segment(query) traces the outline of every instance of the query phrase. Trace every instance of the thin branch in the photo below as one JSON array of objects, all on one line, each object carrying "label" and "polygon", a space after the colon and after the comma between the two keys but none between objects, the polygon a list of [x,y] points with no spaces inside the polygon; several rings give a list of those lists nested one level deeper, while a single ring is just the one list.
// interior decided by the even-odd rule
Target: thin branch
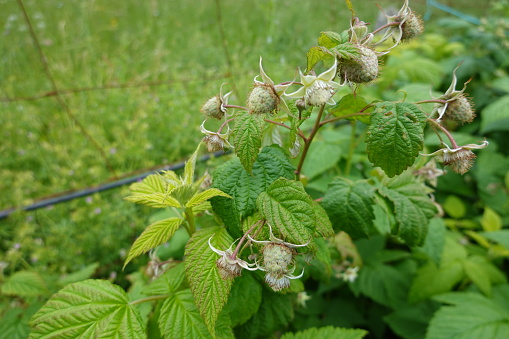
[{"label": "thin branch", "polygon": [[449,131],[443,126],[435,120],[433,119],[428,119],[428,121],[432,123],[434,127],[436,127],[442,131],[447,136],[451,143],[452,148],[454,149],[459,148],[458,144],[457,143]]},{"label": "thin branch", "polygon": [[322,126],[328,123],[343,119],[356,116],[368,116],[372,114],[370,113],[362,113],[356,112],[358,113],[354,113],[338,117],[333,118],[328,120],[325,120],[320,123],[320,126]]},{"label": "thin branch", "polygon": [[[291,127],[288,126],[282,123],[277,122],[272,120],[266,119],[264,119],[264,121],[269,123],[277,125],[288,129],[291,130]],[[297,129],[297,134],[304,140],[306,140],[306,138],[300,129],[298,131]]]},{"label": "thin branch", "polygon": [[322,126],[321,121],[325,106],[325,104],[323,104],[320,108],[314,125],[309,137],[304,139],[305,142],[303,151],[296,171],[295,172],[298,181],[300,178],[301,172],[304,162],[313,139],[317,133],[320,127]]}]

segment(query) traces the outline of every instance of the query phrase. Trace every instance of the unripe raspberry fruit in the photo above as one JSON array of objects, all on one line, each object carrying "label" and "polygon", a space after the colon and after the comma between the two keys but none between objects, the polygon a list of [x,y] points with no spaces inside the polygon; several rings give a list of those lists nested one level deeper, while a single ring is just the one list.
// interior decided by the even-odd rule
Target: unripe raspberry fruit
[{"label": "unripe raspberry fruit", "polygon": [[444,119],[455,121],[463,123],[470,123],[475,117],[474,111],[471,103],[469,99],[462,93],[453,100],[449,102],[445,111],[444,115]]},{"label": "unripe raspberry fruit", "polygon": [[222,278],[222,279],[227,280],[232,279],[241,275],[241,273],[242,267],[234,260],[228,260],[228,258],[223,256],[216,261],[216,265],[218,268],[219,273]]},{"label": "unripe raspberry fruit", "polygon": [[411,12],[407,19],[403,24],[401,27],[402,31],[401,41],[407,41],[412,39],[422,34],[424,30],[424,25],[423,27],[422,21],[419,16],[418,16],[413,12]]},{"label": "unripe raspberry fruit", "polygon": [[343,61],[339,63],[338,76],[343,80],[347,80],[354,83],[366,83],[375,79],[378,75],[379,65],[377,56],[373,50],[368,47],[361,45],[356,45],[360,55],[355,59]]},{"label": "unripe raspberry fruit", "polygon": [[455,172],[459,174],[463,174],[467,172],[471,168],[476,157],[474,153],[466,149],[462,149],[458,151],[451,153],[443,153],[443,161],[444,165],[448,166]]},{"label": "unripe raspberry fruit", "polygon": [[208,152],[214,152],[219,151],[224,149],[224,145],[225,143],[223,139],[219,136],[215,134],[211,134],[213,135],[208,135],[203,138],[203,142],[204,142],[207,148]]},{"label": "unripe raspberry fruit", "polygon": [[288,266],[292,264],[294,253],[292,249],[283,244],[273,243],[268,243],[263,249],[264,267],[266,272],[265,281],[273,290],[277,291],[290,286],[290,280],[287,276],[290,272]]},{"label": "unripe raspberry fruit", "polygon": [[201,111],[205,116],[216,119],[222,119],[225,113],[226,109],[222,107],[223,102],[219,96],[215,96],[206,101],[204,105],[202,106]]},{"label": "unripe raspberry fruit", "polygon": [[276,92],[275,93],[274,87],[268,84],[260,83],[255,83],[255,86],[251,92],[247,101],[247,107],[250,114],[260,114],[271,113],[276,110],[280,99]]}]

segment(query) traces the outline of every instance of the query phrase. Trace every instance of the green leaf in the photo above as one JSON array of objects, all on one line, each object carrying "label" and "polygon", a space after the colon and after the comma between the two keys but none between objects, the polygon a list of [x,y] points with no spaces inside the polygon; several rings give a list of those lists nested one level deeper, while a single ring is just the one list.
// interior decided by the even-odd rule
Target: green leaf
[{"label": "green leaf", "polygon": [[381,167],[386,173],[390,177],[400,174],[408,167],[414,163],[415,158],[419,155],[419,151],[423,149],[423,142],[424,138],[423,133],[426,121],[426,116],[416,104],[406,103],[402,103],[382,102],[377,104],[375,109],[371,115],[371,123],[366,136],[367,152],[369,160],[376,166]]},{"label": "green leaf", "polygon": [[321,32],[318,41],[319,46],[321,46],[325,47],[329,49],[338,45],[344,43],[348,41],[348,36],[345,36],[345,34],[339,34],[335,32],[329,31],[324,31],[326,32]]},{"label": "green leaf", "polygon": [[[329,112],[333,114],[337,117],[354,114],[365,108],[369,103],[362,97],[358,95],[349,94],[342,97],[340,101],[334,106],[329,109]],[[353,116],[347,119],[353,119],[361,121],[366,124],[369,124],[370,120],[370,116]],[[365,109],[364,113],[368,113],[374,109],[370,108],[366,110]]]},{"label": "green leaf", "polygon": [[126,200],[131,202],[140,204],[155,208],[181,207],[180,203],[174,198],[168,194],[164,193],[153,193],[151,194],[134,194],[130,196],[123,198]]},{"label": "green leaf", "polygon": [[59,283],[61,286],[91,278],[99,266],[98,262],[88,265],[80,270],[69,274],[61,278],[60,277]]},{"label": "green leaf", "polygon": [[313,209],[315,213],[316,221],[316,225],[315,236],[320,237],[332,237],[335,233],[332,224],[324,208],[320,204],[313,200]]},{"label": "green leaf", "polygon": [[38,302],[32,302],[26,309],[19,307],[10,309],[2,312],[2,317],[0,320],[0,337],[7,339],[24,339],[28,338],[30,331],[29,321],[33,314],[43,305]]},{"label": "green leaf", "polygon": [[389,325],[394,332],[402,338],[407,339],[424,339],[428,325],[434,313],[437,309],[433,302],[428,301],[426,302],[422,302],[411,306],[398,309],[394,312],[384,317],[384,321]]},{"label": "green leaf", "polygon": [[494,131],[509,131],[509,95],[505,95],[499,99],[489,105],[483,109],[481,117],[481,133],[484,134]]},{"label": "green leaf", "polygon": [[222,279],[216,266],[216,262],[219,257],[209,246],[208,241],[217,249],[221,250],[225,250],[229,248],[233,242],[225,228],[219,227],[209,227],[211,228],[202,229],[194,233],[186,246],[185,252],[186,260],[186,275],[195,299],[195,303],[208,328],[210,333],[214,333],[215,324],[219,314],[227,301],[233,281]]},{"label": "green leaf", "polygon": [[132,246],[124,263],[124,267],[134,258],[164,243],[170,239],[183,222],[181,218],[174,217],[172,218],[164,219],[156,222],[148,226],[135,241]]},{"label": "green leaf", "polygon": [[372,208],[375,189],[365,181],[358,181],[354,182],[343,178],[338,178],[330,183],[323,199],[322,205],[327,212],[336,231],[346,231],[352,238],[367,237],[374,231],[373,221],[375,217]]},{"label": "green leaf", "polygon": [[365,337],[369,333],[365,330],[359,329],[342,328],[330,326],[318,328],[312,328],[294,333],[285,333],[280,339],[308,339],[325,338],[348,339],[360,339]]},{"label": "green leaf", "polygon": [[484,211],[483,215],[481,219],[481,225],[484,231],[491,232],[500,230],[502,227],[502,222],[501,218],[494,210],[489,207],[486,207]]},{"label": "green leaf", "polygon": [[233,142],[235,151],[245,169],[249,173],[251,173],[253,165],[257,157],[261,145],[263,125],[263,116],[254,114],[250,114],[247,112],[241,112],[235,116],[234,138]]},{"label": "green leaf", "polygon": [[262,299],[262,286],[255,280],[251,274],[243,274],[243,275],[235,279],[227,304],[224,310],[229,312],[230,318],[233,327],[243,324],[257,312]]},{"label": "green leaf", "polygon": [[465,216],[466,212],[466,205],[461,199],[454,195],[448,195],[443,204],[443,207],[446,213],[451,217],[457,219],[463,218]]},{"label": "green leaf", "polygon": [[353,283],[352,287],[356,286],[361,293],[371,298],[381,304],[396,309],[402,307],[406,302],[406,294],[408,290],[408,280],[398,270],[391,266],[382,264],[376,265],[366,265],[360,269],[358,279]]},{"label": "green leaf", "polygon": [[265,190],[272,182],[281,177],[289,178],[290,179],[295,177],[294,168],[290,163],[281,148],[277,146],[270,146],[262,149],[253,167],[253,175],[247,173],[238,159],[233,159],[220,166],[215,170],[213,178],[213,186],[234,198],[216,197],[212,198],[211,202],[214,212],[221,218],[232,235],[236,237],[240,237],[242,233],[242,219],[252,214],[256,208],[256,200],[259,194]]},{"label": "green leaf", "polygon": [[294,310],[293,306],[294,296],[293,294],[286,294],[276,293],[264,288],[262,291],[262,299],[257,313],[242,325],[236,328],[236,332],[241,333],[243,338],[252,339],[271,336],[275,330],[280,329],[287,325],[294,316]]},{"label": "green leaf", "polygon": [[341,147],[338,143],[334,143],[320,140],[316,140],[310,146],[307,157],[302,169],[302,173],[311,180],[312,179],[323,173],[337,165],[342,156]]},{"label": "green leaf", "polygon": [[0,287],[1,294],[12,296],[27,297],[34,297],[47,295],[49,291],[44,280],[42,278],[38,273],[29,271],[19,271],[6,278],[2,285]]},{"label": "green leaf", "polygon": [[216,196],[220,196],[228,198],[233,198],[227,194],[216,188],[210,188],[200,193],[196,194],[187,202],[186,207],[193,207],[203,203],[204,202]]},{"label": "green leaf", "polygon": [[312,238],[316,227],[316,223],[313,202],[304,189],[302,183],[291,180],[280,178],[274,182],[267,188],[266,192],[262,192],[259,196],[256,203],[261,214],[273,228],[277,229],[288,242],[296,244],[303,244],[309,242]]},{"label": "green leaf", "polygon": [[446,228],[443,219],[439,218],[432,218],[429,224],[429,229],[426,236],[423,246],[414,249],[418,251],[424,253],[438,265],[440,262],[445,242],[445,236]]},{"label": "green leaf", "polygon": [[505,229],[498,231],[487,232],[479,233],[483,236],[509,249],[509,231],[508,229]]},{"label": "green leaf", "polygon": [[426,238],[429,220],[437,213],[437,209],[428,195],[431,190],[421,183],[416,182],[411,172],[407,171],[402,175],[396,178],[384,180],[384,186],[379,189],[380,194],[390,200],[394,205],[395,215],[397,223],[397,229],[392,232],[400,237],[410,246],[421,246]]},{"label": "green leaf", "polygon": [[162,335],[166,338],[212,338],[193,300],[193,295],[189,289],[174,293],[167,300],[165,300],[161,308],[159,319],[159,327]]},{"label": "green leaf", "polygon": [[474,283],[481,292],[487,296],[491,296],[491,282],[487,273],[484,268],[488,263],[484,257],[478,256],[472,256],[462,261],[465,273],[470,280]]},{"label": "green leaf", "polygon": [[453,287],[463,279],[464,275],[463,264],[459,261],[454,261],[440,267],[431,261],[430,261],[418,269],[409,292],[409,302],[415,302],[426,299],[438,294],[451,291]]},{"label": "green leaf", "polygon": [[134,194],[149,195],[155,193],[165,193],[167,189],[166,184],[162,179],[161,174],[151,174],[145,178],[140,182],[134,183],[130,185],[129,190]]},{"label": "green leaf", "polygon": [[315,238],[314,241],[316,250],[314,251],[312,260],[301,258],[302,259],[299,263],[298,267],[306,267],[306,272],[316,280],[321,282],[328,283],[330,279],[332,273],[331,260],[331,256],[329,248],[329,242],[322,238]]},{"label": "green leaf", "polygon": [[[463,292],[453,292],[434,297],[438,301],[449,305],[442,306],[435,314],[431,320],[426,337],[428,339],[472,338],[509,338],[509,310],[505,307],[501,307],[495,300],[487,298],[477,293]],[[506,289],[502,295],[505,299],[509,297]]]},{"label": "green leaf", "polygon": [[126,292],[120,287],[103,280],[87,280],[68,285],[51,297],[48,301],[33,317],[31,321],[32,331],[29,338],[46,338],[50,337],[61,338],[146,338],[145,325],[137,308],[130,304]]},{"label": "green leaf", "polygon": [[178,290],[185,278],[185,266],[183,262],[167,270],[164,274],[163,274],[143,289],[142,293],[146,295],[151,296],[169,294],[173,293]]},{"label": "green leaf", "polygon": [[314,46],[310,48],[310,49],[307,53],[307,65],[306,72],[308,72],[312,70],[318,62],[328,60],[333,60],[334,56],[332,52],[327,49],[326,47],[318,46]]},{"label": "green leaf", "polygon": [[338,45],[331,48],[330,47],[330,51],[340,59],[343,60],[349,60],[354,59],[354,58],[359,56],[359,49],[352,43],[348,42],[344,42],[344,43]]},{"label": "green leaf", "polygon": [[186,185],[191,185],[192,183],[193,185],[196,160],[199,149],[201,145],[201,143],[199,143],[195,151],[188,161],[187,160],[185,164],[184,175],[184,179],[182,183]]}]

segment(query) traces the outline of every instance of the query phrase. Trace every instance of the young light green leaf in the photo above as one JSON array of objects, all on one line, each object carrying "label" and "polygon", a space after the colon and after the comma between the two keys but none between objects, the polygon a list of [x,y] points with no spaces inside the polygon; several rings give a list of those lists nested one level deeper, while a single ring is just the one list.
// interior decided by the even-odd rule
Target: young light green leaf
[{"label": "young light green leaf", "polygon": [[280,178],[274,182],[267,188],[266,192],[262,192],[259,196],[256,203],[261,214],[276,231],[277,229],[284,239],[290,243],[299,244],[307,243],[312,239],[316,226],[316,222],[313,201],[304,189],[302,183],[291,180]]},{"label": "young light green leaf", "polygon": [[[465,292],[453,292],[434,297],[435,300],[449,305],[442,306],[434,315],[429,325],[426,339],[474,338],[509,338],[509,310],[503,307],[493,299],[489,299],[477,293]],[[507,293],[503,297],[507,299],[509,296]]]},{"label": "young light green leaf", "polygon": [[375,230],[373,223],[374,217],[373,208],[375,189],[365,181],[358,181],[354,182],[343,178],[338,178],[330,183],[322,202],[322,205],[327,212],[336,231],[341,230],[347,232],[352,238],[367,237]]},{"label": "young light green leaf", "polygon": [[181,207],[180,203],[174,198],[168,194],[164,193],[153,193],[151,194],[134,194],[130,196],[124,198],[125,200],[155,208]]},{"label": "young light green leaf", "polygon": [[354,59],[354,58],[359,56],[359,51],[358,47],[353,44],[349,42],[345,42],[343,43],[338,45],[331,48],[330,47],[330,51],[339,59],[344,60],[349,60]]},{"label": "young light green leaf", "polygon": [[247,112],[241,112],[235,116],[234,138],[233,142],[235,151],[245,169],[249,173],[251,173],[253,165],[257,157],[261,145],[263,125],[263,116],[255,114],[250,114]]},{"label": "young light green leaf", "polygon": [[158,324],[162,335],[166,338],[199,338],[208,339],[212,338],[193,300],[193,295],[189,289],[174,293],[167,300],[165,300],[161,308]]},{"label": "young light green leaf", "polygon": [[428,195],[432,191],[422,183],[416,181],[411,172],[407,171],[402,175],[396,178],[384,180],[384,186],[379,189],[379,193],[390,200],[394,205],[395,215],[397,223],[397,229],[392,232],[399,236],[410,246],[418,246],[422,245],[426,237],[429,221],[437,212],[435,205]]},{"label": "young light green leaf", "polygon": [[330,31],[324,31],[326,32],[321,32],[321,33],[318,39],[318,45],[330,49],[340,44],[348,43],[349,39],[349,35],[347,31],[344,31],[340,33],[338,33]]},{"label": "young light green leaf", "polygon": [[231,321],[233,327],[243,324],[257,312],[261,302],[262,296],[262,286],[255,280],[251,274],[245,274],[235,279],[229,298],[224,310],[229,312]]},{"label": "young light green leaf", "polygon": [[155,193],[165,193],[167,189],[165,183],[162,179],[160,174],[151,174],[145,178],[140,182],[132,183],[129,188],[132,193],[135,194],[149,195]]},{"label": "young light green leaf", "polygon": [[332,52],[327,49],[326,47],[320,46],[312,46],[307,53],[307,65],[306,72],[308,72],[312,70],[318,62],[328,60],[334,60],[334,56]]},{"label": "young light green leaf", "polygon": [[52,296],[48,301],[33,317],[31,321],[32,331],[29,337],[30,339],[55,337],[62,338],[146,338],[145,325],[137,308],[129,303],[128,296],[123,289],[104,280],[87,280],[76,283],[70,284]]},{"label": "young light green leaf", "polygon": [[185,252],[186,260],[186,275],[195,299],[195,303],[208,328],[210,333],[214,333],[215,324],[219,314],[227,301],[233,281],[222,279],[216,266],[216,262],[219,257],[209,246],[208,241],[216,248],[220,250],[225,250],[229,248],[233,242],[225,228],[219,227],[210,227],[198,231],[193,234],[186,246]]},{"label": "young light green leaf", "polygon": [[25,271],[18,271],[11,276],[7,277],[3,283],[0,287],[1,294],[12,296],[27,297],[33,297],[47,295],[49,291],[44,280],[42,278],[37,272]]},{"label": "young light green leaf", "polygon": [[307,339],[326,338],[349,339],[361,339],[365,337],[368,333],[366,330],[358,329],[342,328],[330,326],[318,328],[310,328],[306,330],[293,333],[285,333],[280,339]]},{"label": "young light green leaf", "polygon": [[148,226],[135,241],[132,246],[124,263],[124,267],[134,258],[164,243],[170,239],[183,222],[183,219],[174,217],[172,218],[164,219],[156,222]]},{"label": "young light green leaf", "polygon": [[167,270],[164,274],[163,274],[144,288],[141,292],[146,295],[152,296],[153,295],[161,295],[174,293],[181,285],[185,278],[185,266],[183,262]]},{"label": "young light green leaf", "polygon": [[[350,94],[345,96],[338,102],[336,106],[333,107],[328,111],[338,117],[357,113],[364,109],[368,106],[368,103],[362,96]],[[361,121],[364,123],[369,124],[370,120],[370,116],[366,116],[358,115],[347,119],[353,119]],[[372,111],[374,109],[370,108],[364,111],[363,113],[367,113]]]},{"label": "young light green leaf", "polygon": [[415,104],[407,103],[382,102],[377,104],[375,109],[371,115],[371,124],[366,136],[367,152],[369,160],[376,166],[381,167],[389,177],[400,174],[408,167],[414,163],[415,158],[419,155],[419,151],[423,149],[423,132],[427,117]]},{"label": "young light green leaf", "polygon": [[238,159],[233,159],[218,167],[214,173],[213,186],[234,198],[215,197],[210,200],[214,211],[222,219],[226,226],[233,236],[240,237],[242,233],[242,228],[241,220],[250,215],[256,210],[256,200],[259,194],[267,188],[272,182],[281,177],[290,178],[294,178],[294,168],[288,160],[280,146],[275,146],[264,147],[259,154],[256,162],[254,163],[252,176],[246,172]]},{"label": "young light green leaf", "polygon": [[204,191],[194,195],[191,199],[187,202],[186,207],[193,207],[203,203],[204,202],[214,197],[219,196],[225,197],[228,198],[232,198],[231,196],[227,194],[216,188],[211,188]]},{"label": "young light green leaf", "polygon": [[313,200],[313,209],[315,213],[316,221],[316,225],[315,236],[320,237],[329,237],[334,235],[334,231],[330,220],[324,208],[320,204]]},{"label": "young light green leaf", "polygon": [[201,143],[199,143],[195,151],[188,161],[185,163],[184,176],[183,184],[189,185],[193,184],[194,178],[195,167],[197,155],[201,145]]},{"label": "young light green leaf", "polygon": [[501,218],[494,210],[489,207],[486,207],[483,214],[481,221],[481,225],[484,231],[490,232],[495,231],[499,231],[502,227],[502,222]]}]

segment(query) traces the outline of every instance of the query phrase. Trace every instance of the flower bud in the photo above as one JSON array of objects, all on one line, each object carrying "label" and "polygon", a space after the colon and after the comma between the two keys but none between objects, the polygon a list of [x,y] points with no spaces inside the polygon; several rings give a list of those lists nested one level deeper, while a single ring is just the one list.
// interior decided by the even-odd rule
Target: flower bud
[{"label": "flower bud", "polygon": [[249,97],[247,101],[247,107],[250,114],[262,114],[271,113],[277,109],[279,102],[279,97],[275,91],[274,87],[268,84],[257,82],[255,86],[251,92]]},{"label": "flower bud", "polygon": [[201,111],[206,117],[210,117],[216,119],[222,119],[225,113],[226,109],[222,106],[223,102],[219,95],[211,98],[202,106]]}]

